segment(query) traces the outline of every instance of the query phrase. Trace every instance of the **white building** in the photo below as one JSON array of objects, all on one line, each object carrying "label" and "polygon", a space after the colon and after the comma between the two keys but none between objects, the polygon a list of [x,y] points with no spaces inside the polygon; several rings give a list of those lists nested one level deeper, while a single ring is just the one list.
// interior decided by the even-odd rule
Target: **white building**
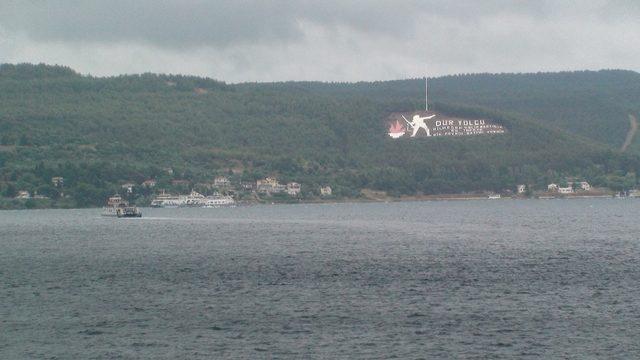
[{"label": "white building", "polygon": [[64,184],[64,178],[62,177],[53,177],[52,176],[51,181],[54,187],[62,187]]},{"label": "white building", "polygon": [[526,189],[526,185],[522,184],[518,185],[517,186],[517,192],[518,194],[522,194],[525,193]]},{"label": "white building", "polygon": [[291,196],[297,196],[300,194],[301,188],[300,184],[295,182],[290,182],[287,184],[287,188],[286,190],[288,195]]},{"label": "white building", "polygon": [[330,186],[325,186],[320,188],[320,192],[321,196],[331,196],[332,194],[332,190]]},{"label": "white building", "polygon": [[268,177],[262,180],[257,180],[256,184],[256,188],[258,192],[262,193],[266,193],[279,192],[283,191],[287,188],[285,186],[278,183],[276,178]]},{"label": "white building", "polygon": [[157,183],[156,180],[152,179],[147,179],[149,180],[145,180],[142,184],[143,187],[147,188],[151,188],[155,187]]},{"label": "white building", "polygon": [[567,186],[572,188],[576,190],[579,189],[584,191],[588,191],[591,190],[591,186],[588,182],[584,181],[575,182],[569,181],[567,184]]},{"label": "white building", "polygon": [[562,194],[570,194],[574,192],[573,189],[573,187],[569,186],[567,187],[558,187],[557,191]]},{"label": "white building", "polygon": [[590,191],[591,189],[591,185],[587,182],[582,182],[580,183],[581,188],[586,191]]},{"label": "white building", "polygon": [[552,183],[548,185],[548,192],[558,192],[559,186],[557,184],[553,183]]},{"label": "white building", "polygon": [[214,178],[214,186],[217,187],[221,188],[222,187],[229,187],[231,184],[230,180],[227,177],[223,176],[218,176]]},{"label": "white building", "polygon": [[134,189],[135,185],[134,183],[126,183],[121,186],[122,189],[126,190],[126,192],[130,194],[131,193],[133,192],[133,187]]},{"label": "white building", "polygon": [[19,191],[16,197],[14,198],[19,199],[27,199],[31,198],[31,196],[29,192],[27,191]]}]

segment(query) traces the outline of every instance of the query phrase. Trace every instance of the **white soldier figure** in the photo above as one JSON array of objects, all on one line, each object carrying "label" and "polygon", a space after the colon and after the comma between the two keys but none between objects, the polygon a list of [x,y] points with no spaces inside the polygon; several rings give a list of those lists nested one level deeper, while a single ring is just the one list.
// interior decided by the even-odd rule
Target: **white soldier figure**
[{"label": "white soldier figure", "polygon": [[425,120],[431,119],[432,118],[436,116],[435,113],[434,115],[423,117],[418,116],[420,115],[415,115],[412,117],[412,121],[410,122],[405,119],[410,126],[412,127],[413,131],[411,135],[411,137],[415,137],[417,133],[420,128],[424,129],[426,132],[427,136],[431,136],[430,131],[425,122]]}]

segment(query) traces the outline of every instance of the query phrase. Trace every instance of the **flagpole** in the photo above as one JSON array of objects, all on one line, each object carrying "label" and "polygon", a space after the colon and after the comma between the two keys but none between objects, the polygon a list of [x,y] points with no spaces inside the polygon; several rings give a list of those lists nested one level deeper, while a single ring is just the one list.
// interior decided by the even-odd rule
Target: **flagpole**
[{"label": "flagpole", "polygon": [[425,78],[425,111],[428,111],[428,79],[426,75]]}]

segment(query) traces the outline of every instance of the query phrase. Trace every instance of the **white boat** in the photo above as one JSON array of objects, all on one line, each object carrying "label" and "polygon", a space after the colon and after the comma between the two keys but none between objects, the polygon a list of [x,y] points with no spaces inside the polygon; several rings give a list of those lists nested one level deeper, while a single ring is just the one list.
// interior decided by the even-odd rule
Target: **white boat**
[{"label": "white boat", "polygon": [[102,216],[119,217],[117,218],[128,217],[142,217],[142,214],[139,209],[135,206],[129,206],[128,202],[117,194],[108,199],[107,204],[103,209]]},{"label": "white boat", "polygon": [[231,206],[235,206],[236,204],[235,200],[230,196],[224,196],[217,194],[212,195],[214,196],[210,196],[206,197],[206,199],[204,207],[208,208],[227,207]]},{"label": "white boat", "polygon": [[501,195],[499,194],[490,194],[489,196],[488,194],[488,199],[501,199]]},{"label": "white boat", "polygon": [[162,208],[189,207],[205,207],[209,208],[218,207],[234,206],[236,204],[234,199],[230,196],[223,196],[218,193],[216,193],[210,196],[205,196],[195,191],[191,191],[190,195],[175,195],[167,194],[163,192],[154,199],[151,203],[151,207]]},{"label": "white boat", "polygon": [[206,203],[206,197],[203,195],[193,190],[192,190],[190,194],[185,197],[184,198],[183,205],[181,206],[192,207],[203,207]]},{"label": "white boat", "polygon": [[180,196],[174,196],[176,195],[166,194],[164,191],[159,195],[151,202],[150,206],[157,208],[173,208],[181,206],[182,201]]},{"label": "white boat", "polygon": [[117,215],[117,209],[122,208],[128,206],[128,203],[117,194],[108,198],[107,204],[103,209],[102,216],[111,216],[116,217]]}]

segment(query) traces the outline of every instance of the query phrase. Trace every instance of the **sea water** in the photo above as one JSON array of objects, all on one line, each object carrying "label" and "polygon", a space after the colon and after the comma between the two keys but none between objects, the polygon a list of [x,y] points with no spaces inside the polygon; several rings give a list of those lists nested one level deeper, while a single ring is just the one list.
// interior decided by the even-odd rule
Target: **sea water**
[{"label": "sea water", "polygon": [[350,358],[400,358],[404,359],[463,358],[640,358],[640,200],[588,199],[582,200],[505,200],[292,205],[272,205],[215,209],[143,209],[143,219],[103,218],[98,209],[66,210],[0,211],[0,359],[75,359]]}]

